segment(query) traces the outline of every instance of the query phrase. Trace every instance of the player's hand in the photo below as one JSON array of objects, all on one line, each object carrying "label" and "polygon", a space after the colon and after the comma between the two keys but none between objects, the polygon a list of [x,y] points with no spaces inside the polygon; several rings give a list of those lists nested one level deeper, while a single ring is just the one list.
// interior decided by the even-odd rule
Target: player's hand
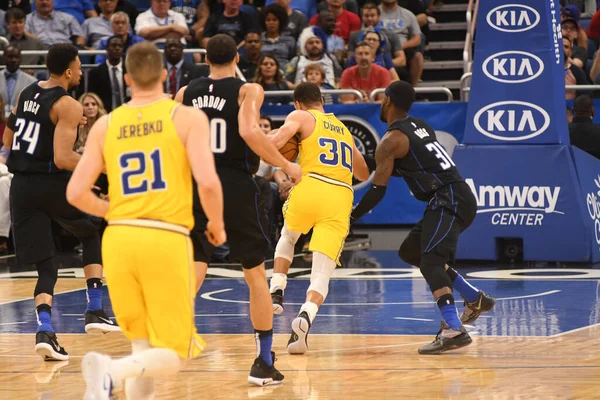
[{"label": "player's hand", "polygon": [[292,182],[287,180],[281,182],[278,187],[280,198],[283,201],[287,200],[290,191],[293,186]]},{"label": "player's hand", "polygon": [[291,162],[288,161],[286,166],[283,170],[288,176],[293,184],[296,184],[300,182],[302,177],[302,170],[300,166],[298,164]]},{"label": "player's hand", "polygon": [[79,126],[82,127],[86,125],[88,121],[86,116],[82,116],[82,117],[79,123]]},{"label": "player's hand", "polygon": [[208,240],[213,246],[217,247],[223,245],[227,240],[223,222],[219,225],[220,224],[216,224],[211,221],[208,221],[206,229],[205,234]]}]

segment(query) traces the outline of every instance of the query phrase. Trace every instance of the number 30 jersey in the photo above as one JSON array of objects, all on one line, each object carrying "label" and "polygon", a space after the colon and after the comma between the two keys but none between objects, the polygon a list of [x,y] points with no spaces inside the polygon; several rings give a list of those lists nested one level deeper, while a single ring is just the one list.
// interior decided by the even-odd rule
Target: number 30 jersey
[{"label": "number 30 jersey", "polygon": [[146,219],[179,225],[191,229],[194,224],[192,209],[192,176],[186,150],[177,132],[172,119],[179,103],[167,98],[142,106],[121,105],[109,115],[108,127],[104,144],[104,157],[109,185],[110,206],[105,220]]},{"label": "number 30 jersey", "polygon": [[409,152],[404,158],[395,160],[394,168],[402,174],[411,191],[418,200],[429,201],[438,189],[451,183],[463,181],[453,161],[441,144],[437,140],[435,132],[424,120],[408,116],[405,120],[396,121],[389,126],[388,131],[397,129],[403,132],[409,139]]},{"label": "number 30 jersey", "polygon": [[353,149],[354,139],[348,128],[331,113],[324,113],[314,110],[308,110],[315,117],[315,127],[311,135],[301,142],[298,162],[302,168],[303,174],[335,184],[339,184],[352,188]]},{"label": "number 30 jersey", "polygon": [[67,173],[68,171],[58,169],[54,162],[54,138],[55,126],[50,117],[50,111],[55,102],[69,93],[62,88],[58,86],[47,89],[41,88],[36,82],[27,87],[21,92],[16,112],[16,122],[10,154],[6,164],[12,173],[40,173],[44,174],[57,173]]},{"label": "number 30 jersey", "polygon": [[245,81],[232,77],[220,79],[203,78],[191,80],[184,93],[183,104],[197,108],[205,112],[210,122],[210,137],[211,149],[214,154],[216,166],[220,167],[224,166],[239,169],[253,175],[258,169],[260,158],[248,146],[239,134],[238,117],[240,108],[238,102],[239,92]]}]

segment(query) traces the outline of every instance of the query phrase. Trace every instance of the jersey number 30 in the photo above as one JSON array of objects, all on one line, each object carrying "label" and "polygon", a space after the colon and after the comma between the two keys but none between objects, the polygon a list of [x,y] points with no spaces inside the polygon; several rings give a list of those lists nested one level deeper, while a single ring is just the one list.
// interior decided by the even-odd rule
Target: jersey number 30
[{"label": "jersey number 30", "polygon": [[[145,193],[149,191],[158,191],[167,189],[167,185],[162,176],[162,159],[160,149],[156,149],[149,154],[140,151],[127,153],[122,154],[119,160],[119,165],[121,169],[121,183],[124,196]],[[152,177],[151,181],[145,178],[148,164],[152,164]],[[150,161],[147,163],[147,157]]]},{"label": "jersey number 30", "polygon": [[318,141],[320,146],[326,149],[326,152],[320,154],[319,160],[322,164],[330,166],[336,166],[340,165],[352,172],[353,154],[353,150],[351,146],[344,142],[339,142],[334,139],[321,137]]},{"label": "jersey number 30", "polygon": [[36,122],[31,121],[27,122],[24,118],[18,118],[16,121],[16,130],[13,137],[12,150],[19,151],[21,146],[21,142],[28,142],[29,144],[26,151],[29,154],[34,154],[38,142],[40,129],[40,124]]}]

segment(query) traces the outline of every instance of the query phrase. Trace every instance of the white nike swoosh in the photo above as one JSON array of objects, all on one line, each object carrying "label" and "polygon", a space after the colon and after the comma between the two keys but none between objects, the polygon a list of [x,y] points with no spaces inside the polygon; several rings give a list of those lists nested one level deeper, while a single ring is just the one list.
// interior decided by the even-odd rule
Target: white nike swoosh
[{"label": "white nike swoosh", "polygon": [[108,320],[102,317],[98,317],[99,319],[105,323],[112,325],[114,325],[114,323],[110,320]]}]

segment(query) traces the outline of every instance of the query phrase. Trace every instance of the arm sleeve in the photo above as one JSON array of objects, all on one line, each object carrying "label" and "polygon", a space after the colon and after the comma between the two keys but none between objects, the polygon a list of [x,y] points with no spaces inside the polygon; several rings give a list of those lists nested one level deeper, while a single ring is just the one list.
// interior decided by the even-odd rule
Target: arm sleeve
[{"label": "arm sleeve", "polygon": [[382,200],[385,195],[388,186],[381,186],[371,185],[369,190],[363,197],[360,202],[351,213],[351,223],[359,219],[371,210]]}]

